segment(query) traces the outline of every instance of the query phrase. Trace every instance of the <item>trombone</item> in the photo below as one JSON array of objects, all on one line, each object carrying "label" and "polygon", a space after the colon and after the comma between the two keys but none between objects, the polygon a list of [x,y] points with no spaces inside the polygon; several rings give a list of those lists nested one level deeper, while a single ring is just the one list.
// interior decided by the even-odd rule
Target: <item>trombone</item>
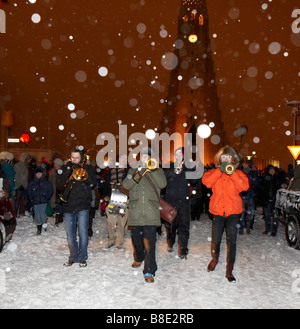
[{"label": "trombone", "polygon": [[[87,158],[86,160],[86,156],[84,160],[82,163],[79,168],[77,166],[73,165],[71,174],[67,180],[63,188],[62,192],[60,196],[60,200],[66,203],[67,202],[71,191],[72,191],[75,181],[79,181],[82,182],[87,180],[88,176],[88,174],[86,170],[85,169]],[[72,181],[68,189],[67,188],[68,184],[71,180],[73,180]]]},{"label": "trombone", "polygon": [[137,183],[148,173],[157,169],[158,167],[158,162],[155,158],[151,158],[146,161],[146,168],[139,167],[133,174],[132,176],[133,180]]}]

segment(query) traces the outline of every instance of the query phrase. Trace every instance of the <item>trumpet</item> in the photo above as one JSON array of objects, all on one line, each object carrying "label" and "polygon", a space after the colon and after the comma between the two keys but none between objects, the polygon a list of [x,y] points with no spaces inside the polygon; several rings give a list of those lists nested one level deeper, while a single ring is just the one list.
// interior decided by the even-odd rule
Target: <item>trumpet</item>
[{"label": "trumpet", "polygon": [[174,167],[174,170],[175,174],[179,175],[180,174],[182,173],[183,169],[183,167],[184,161],[182,161],[181,165],[177,167]]},{"label": "trumpet", "polygon": [[225,173],[229,175],[233,174],[234,170],[235,170],[234,166],[230,164],[228,164],[225,169]]},{"label": "trumpet", "polygon": [[[83,162],[80,166],[79,169],[77,166],[73,165],[71,174],[67,180],[60,196],[60,200],[66,203],[67,202],[71,191],[72,191],[75,181],[79,181],[82,182],[87,180],[88,176],[88,174],[86,170],[85,171],[86,161],[86,157]],[[68,183],[72,180],[72,181],[68,188],[68,184]]]},{"label": "trumpet", "polygon": [[132,176],[133,180],[137,183],[148,173],[157,169],[158,167],[158,162],[155,158],[151,158],[147,160],[145,164],[146,164],[146,168],[139,167],[133,174]]},{"label": "trumpet", "polygon": [[146,163],[147,167],[148,170],[152,171],[156,169],[157,169],[158,165],[158,161],[154,158],[149,158],[151,159],[148,159]]}]

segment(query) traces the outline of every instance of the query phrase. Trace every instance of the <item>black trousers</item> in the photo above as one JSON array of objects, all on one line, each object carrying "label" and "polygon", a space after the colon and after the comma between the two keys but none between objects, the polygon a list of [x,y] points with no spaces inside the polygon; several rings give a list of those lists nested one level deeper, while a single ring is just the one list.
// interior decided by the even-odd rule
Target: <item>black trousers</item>
[{"label": "black trousers", "polygon": [[177,215],[172,224],[166,228],[167,230],[167,240],[169,247],[173,247],[176,238],[177,230],[178,232],[178,241],[179,249],[178,251],[180,255],[188,255],[188,246],[190,226],[190,202],[186,201],[176,201],[171,203],[175,207],[177,211]]},{"label": "black trousers", "polygon": [[223,232],[225,228],[226,233],[227,245],[227,262],[234,264],[236,257],[236,245],[238,228],[237,226],[240,220],[241,214],[234,214],[227,217],[223,216],[213,215],[212,228],[212,240],[211,249],[212,255],[220,255],[220,248]]},{"label": "black trousers", "polygon": [[156,234],[157,226],[131,226],[131,236],[133,245],[134,253],[134,260],[138,262],[144,261],[144,267],[143,274],[150,273],[154,275],[157,269],[156,256]]}]

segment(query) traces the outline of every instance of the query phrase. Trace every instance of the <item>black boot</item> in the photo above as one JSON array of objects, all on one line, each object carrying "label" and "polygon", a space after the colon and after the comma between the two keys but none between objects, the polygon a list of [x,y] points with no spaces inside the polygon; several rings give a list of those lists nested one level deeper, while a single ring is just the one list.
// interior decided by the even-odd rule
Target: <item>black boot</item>
[{"label": "black boot", "polygon": [[37,225],[37,233],[35,234],[40,235],[41,235],[42,227],[42,225]]},{"label": "black boot", "polygon": [[64,218],[63,214],[59,214],[58,222],[61,223],[63,222],[63,218]]}]

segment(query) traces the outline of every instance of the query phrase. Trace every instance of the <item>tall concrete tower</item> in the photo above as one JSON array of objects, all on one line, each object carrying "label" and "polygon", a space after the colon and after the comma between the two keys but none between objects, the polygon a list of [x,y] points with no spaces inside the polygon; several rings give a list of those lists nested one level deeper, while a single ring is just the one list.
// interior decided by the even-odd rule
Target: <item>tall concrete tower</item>
[{"label": "tall concrete tower", "polygon": [[212,162],[215,154],[219,148],[223,146],[224,142],[224,135],[219,107],[219,100],[217,95],[217,91],[212,53],[209,35],[209,21],[207,8],[205,0],[181,0],[182,4],[180,10],[178,24],[178,34],[173,55],[172,64],[177,67],[171,67],[170,80],[168,88],[168,94],[161,127],[161,132],[167,132],[170,134],[178,132],[182,135],[189,132],[195,135],[200,124],[212,125],[212,135],[204,141],[204,164]]}]

